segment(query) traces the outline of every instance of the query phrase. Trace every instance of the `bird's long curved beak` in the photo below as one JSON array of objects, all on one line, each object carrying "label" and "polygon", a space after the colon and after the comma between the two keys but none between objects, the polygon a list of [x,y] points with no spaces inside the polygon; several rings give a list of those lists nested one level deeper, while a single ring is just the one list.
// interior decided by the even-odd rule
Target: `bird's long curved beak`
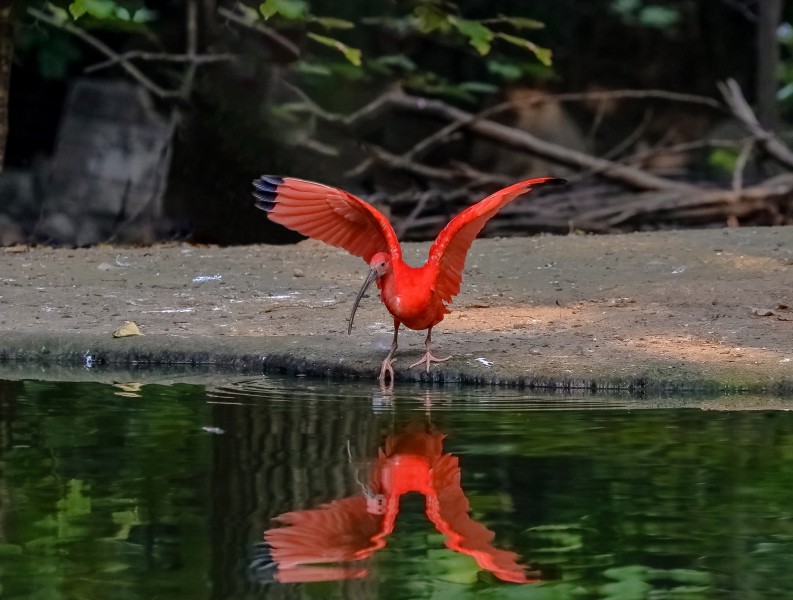
[{"label": "bird's long curved beak", "polygon": [[360,301],[368,288],[375,280],[378,274],[376,269],[371,268],[353,304],[348,327],[348,334],[350,336],[355,314]]}]

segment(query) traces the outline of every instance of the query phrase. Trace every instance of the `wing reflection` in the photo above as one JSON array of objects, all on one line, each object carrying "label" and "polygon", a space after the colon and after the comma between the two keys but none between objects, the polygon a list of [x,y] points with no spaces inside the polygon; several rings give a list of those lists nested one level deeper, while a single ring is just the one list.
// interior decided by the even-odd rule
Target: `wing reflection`
[{"label": "wing reflection", "polygon": [[492,542],[496,534],[470,517],[470,505],[461,487],[459,460],[455,455],[442,453],[444,434],[433,431],[421,423],[413,423],[399,434],[388,436],[370,475],[370,484],[364,486],[361,494],[327,503],[316,508],[285,513],[275,518],[280,526],[265,530],[263,554],[253,565],[258,577],[284,582],[297,582],[362,578],[369,573],[363,565],[343,566],[338,564],[362,561],[386,545],[386,537],[392,533],[400,508],[400,496],[416,491],[425,497],[425,515],[445,537],[445,545],[452,550],[471,556],[479,566],[504,581],[519,583],[537,582],[538,573],[528,573],[514,552],[494,548]]}]

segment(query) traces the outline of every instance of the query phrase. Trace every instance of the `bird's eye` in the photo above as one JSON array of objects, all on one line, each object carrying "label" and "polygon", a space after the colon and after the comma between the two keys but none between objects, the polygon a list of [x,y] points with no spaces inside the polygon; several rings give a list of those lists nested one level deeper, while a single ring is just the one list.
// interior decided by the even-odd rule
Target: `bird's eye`
[{"label": "bird's eye", "polygon": [[380,264],[381,267],[385,267],[386,266],[386,262],[384,261],[383,260]]}]

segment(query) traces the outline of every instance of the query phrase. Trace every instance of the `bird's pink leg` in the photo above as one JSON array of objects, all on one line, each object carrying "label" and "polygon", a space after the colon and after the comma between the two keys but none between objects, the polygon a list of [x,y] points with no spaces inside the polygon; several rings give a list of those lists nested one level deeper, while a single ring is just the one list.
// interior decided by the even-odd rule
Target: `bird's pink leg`
[{"label": "bird's pink leg", "polygon": [[393,386],[394,378],[394,372],[392,364],[396,361],[392,358],[397,348],[397,341],[399,328],[401,323],[395,319],[394,322],[394,329],[395,329],[391,347],[389,352],[382,364],[379,379],[380,383],[384,385],[386,378],[386,373],[390,378],[391,383]]},{"label": "bird's pink leg", "polygon": [[411,364],[409,368],[425,363],[426,363],[426,372],[430,373],[430,364],[444,362],[453,357],[449,356],[445,358],[438,358],[433,355],[430,350],[431,338],[431,333],[432,327],[429,327],[425,343],[426,350],[424,356],[418,362]]}]

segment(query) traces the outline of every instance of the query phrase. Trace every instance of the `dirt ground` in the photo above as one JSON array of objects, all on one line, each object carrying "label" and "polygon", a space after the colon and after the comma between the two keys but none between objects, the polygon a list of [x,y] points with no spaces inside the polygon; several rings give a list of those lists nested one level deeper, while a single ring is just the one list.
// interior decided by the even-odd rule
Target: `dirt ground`
[{"label": "dirt ground", "polygon": [[[432,331],[438,356],[453,354],[453,359],[432,369],[433,380],[557,387],[656,389],[744,389],[792,393],[793,377],[793,227],[641,233],[609,236],[555,236],[477,240],[468,256],[462,289],[445,320]],[[148,248],[102,247],[82,250],[16,247],[0,250],[0,360],[10,364],[68,363],[78,366],[188,363],[259,372],[263,369],[305,375],[374,378],[391,342],[392,321],[373,290],[361,303],[351,337],[345,333],[351,304],[368,268],[361,260],[312,240],[293,246],[250,246],[227,248],[167,244]],[[420,357],[425,333],[401,330],[396,382],[426,378],[422,370],[405,368]],[[127,320],[135,321],[144,335],[114,339],[110,334]],[[406,244],[405,257],[410,264],[422,263],[429,244]]]}]

